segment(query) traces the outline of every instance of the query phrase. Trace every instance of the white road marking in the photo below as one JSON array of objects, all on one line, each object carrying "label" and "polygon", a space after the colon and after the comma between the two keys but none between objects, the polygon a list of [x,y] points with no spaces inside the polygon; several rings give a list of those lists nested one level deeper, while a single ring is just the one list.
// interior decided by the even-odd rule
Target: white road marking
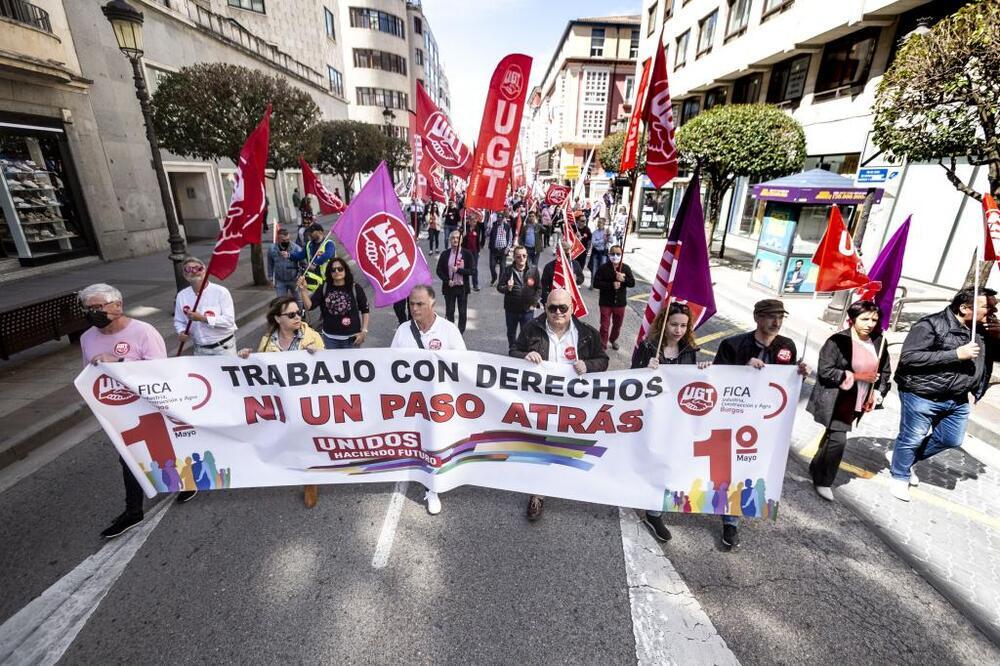
[{"label": "white road marking", "polygon": [[388,562],[400,516],[402,512],[408,482],[400,481],[395,484],[385,516],[372,560],[372,567],[376,569],[384,568]]},{"label": "white road marking", "polygon": [[132,531],[113,540],[89,557],[0,626],[0,663],[23,664],[55,664],[63,655],[129,563],[168,510],[171,500],[165,500],[147,514],[146,520]]},{"label": "white road marking", "polygon": [[738,665],[739,661],[716,630],[710,619],[665,555],[660,545],[630,509],[619,508],[624,557],[638,664],[677,664],[685,666],[701,664]]}]

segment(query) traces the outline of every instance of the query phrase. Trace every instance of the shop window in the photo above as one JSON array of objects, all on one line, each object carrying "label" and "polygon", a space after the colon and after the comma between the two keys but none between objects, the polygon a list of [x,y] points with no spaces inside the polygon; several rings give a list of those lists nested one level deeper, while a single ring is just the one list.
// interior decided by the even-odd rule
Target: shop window
[{"label": "shop window", "polygon": [[739,79],[733,85],[732,104],[754,104],[759,102],[762,83],[762,74],[758,73],[745,76]]},{"label": "shop window", "polygon": [[804,93],[806,78],[810,62],[810,55],[802,55],[783,61],[773,67],[767,95],[767,102],[776,104],[801,99]]},{"label": "shop window", "polygon": [[812,156],[807,156],[803,164],[802,170],[806,171],[819,168],[841,175],[852,177],[857,172],[859,165],[860,157],[860,153],[851,153],[847,154],[843,154]]},{"label": "shop window", "polygon": [[879,28],[869,28],[827,44],[823,53],[816,85],[816,92],[823,92],[843,87],[863,85],[867,79],[880,32]]},{"label": "shop window", "polygon": [[676,39],[675,70],[682,68],[686,63],[686,56],[690,34],[690,30],[687,30]]},{"label": "shop window", "polygon": [[243,9],[260,13],[265,13],[265,9],[264,0],[228,0],[227,4],[232,7]]},{"label": "shop window", "polygon": [[711,51],[714,43],[714,36],[718,15],[718,10],[716,10],[699,21],[699,31],[696,58],[701,56]]},{"label": "shop window", "polygon": [[0,124],[0,247],[0,255],[19,258],[27,266],[90,252],[90,246],[84,232],[84,220],[71,190],[68,149],[62,131],[40,131],[6,127]]},{"label": "shop window", "polygon": [[746,30],[748,25],[752,0],[728,0],[729,10],[726,26],[726,32],[725,37],[727,40],[743,34]]}]

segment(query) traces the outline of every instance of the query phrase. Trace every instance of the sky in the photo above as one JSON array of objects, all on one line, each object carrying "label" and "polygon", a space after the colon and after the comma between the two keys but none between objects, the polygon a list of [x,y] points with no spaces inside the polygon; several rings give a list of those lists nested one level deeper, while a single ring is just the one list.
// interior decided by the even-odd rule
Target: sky
[{"label": "sky", "polygon": [[531,86],[539,84],[568,21],[576,18],[617,15],[640,14],[642,0],[422,0],[423,10],[437,42],[451,94],[451,118],[464,143],[470,146],[477,140],[490,78],[498,62],[508,53],[522,53],[533,56]]}]

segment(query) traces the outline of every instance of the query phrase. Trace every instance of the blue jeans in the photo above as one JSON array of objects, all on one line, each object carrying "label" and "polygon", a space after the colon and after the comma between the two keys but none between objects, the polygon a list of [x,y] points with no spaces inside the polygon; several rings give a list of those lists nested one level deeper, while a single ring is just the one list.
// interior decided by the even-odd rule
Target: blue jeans
[{"label": "blue jeans", "polygon": [[518,333],[518,327],[523,330],[525,325],[535,316],[534,309],[530,309],[523,313],[512,311],[505,311],[507,340],[510,348],[514,348]]},{"label": "blue jeans", "polygon": [[592,249],[590,257],[591,282],[591,286],[593,286],[593,280],[597,271],[602,265],[608,261],[608,255],[607,250],[600,250]]},{"label": "blue jeans", "polygon": [[913,463],[931,457],[947,449],[961,446],[964,439],[970,404],[953,400],[933,401],[911,393],[901,391],[899,395],[902,407],[899,430],[895,443],[891,469],[892,479],[909,480]]},{"label": "blue jeans", "polygon": [[296,286],[296,282],[294,280],[290,281],[284,281],[276,279],[274,281],[276,297],[289,296],[294,297],[298,303],[300,301]]},{"label": "blue jeans", "polygon": [[354,336],[343,340],[333,339],[325,335],[322,336],[325,349],[348,349],[354,347]]}]

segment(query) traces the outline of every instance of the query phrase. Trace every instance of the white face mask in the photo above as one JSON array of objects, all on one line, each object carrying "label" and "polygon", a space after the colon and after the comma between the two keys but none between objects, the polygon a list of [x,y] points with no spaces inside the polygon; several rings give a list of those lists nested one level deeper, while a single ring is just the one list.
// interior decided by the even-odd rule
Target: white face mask
[{"label": "white face mask", "polygon": [[621,262],[622,257],[620,256],[622,255],[612,254],[614,255],[609,255],[609,258],[611,262],[616,264]]}]

